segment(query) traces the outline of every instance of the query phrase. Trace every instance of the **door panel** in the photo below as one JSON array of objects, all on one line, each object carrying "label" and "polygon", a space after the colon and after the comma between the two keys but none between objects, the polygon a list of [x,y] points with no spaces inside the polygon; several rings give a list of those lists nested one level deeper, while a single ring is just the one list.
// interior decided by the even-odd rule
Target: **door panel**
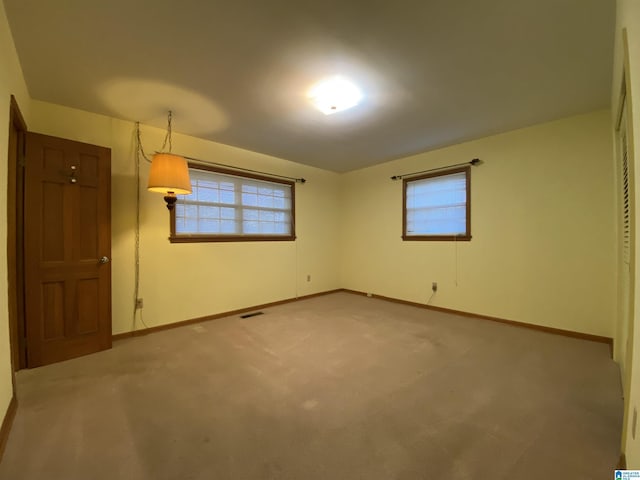
[{"label": "door panel", "polygon": [[42,316],[43,340],[50,340],[64,338],[64,282],[49,282],[42,284],[42,301],[43,309]]},{"label": "door panel", "polygon": [[78,227],[83,233],[82,237],[73,238],[76,242],[75,248],[78,253],[78,259],[91,261],[99,257],[98,230],[99,225],[94,222],[98,215],[97,208],[98,203],[97,194],[97,189],[79,186],[79,196]]},{"label": "door panel", "polygon": [[64,234],[63,211],[64,187],[63,185],[50,182],[43,182],[41,186],[42,190],[42,213],[43,225],[41,231],[40,243],[42,250],[42,260],[47,262],[60,261],[64,261]]},{"label": "door panel", "polygon": [[98,260],[103,256],[110,257],[110,149],[28,132],[26,142],[24,224],[27,351],[27,366],[32,367],[47,364],[106,349],[111,347],[111,271],[109,263],[103,264]]},{"label": "door panel", "polygon": [[78,314],[77,331],[78,334],[88,334],[97,332],[99,328],[97,320],[99,317],[99,313],[97,309],[99,302],[99,284],[97,280],[93,279],[87,279],[83,280],[79,280],[77,284],[76,306]]}]

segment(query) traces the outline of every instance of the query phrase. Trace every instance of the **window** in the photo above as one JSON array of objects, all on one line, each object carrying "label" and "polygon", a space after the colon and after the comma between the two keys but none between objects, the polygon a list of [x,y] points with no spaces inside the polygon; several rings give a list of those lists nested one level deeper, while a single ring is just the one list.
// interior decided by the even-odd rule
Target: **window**
[{"label": "window", "polygon": [[471,240],[470,225],[470,166],[410,178],[403,180],[403,240],[454,240],[467,241]]},{"label": "window", "polygon": [[245,174],[208,167],[189,165],[192,190],[191,195],[179,195],[175,207],[171,215],[171,242],[243,241],[295,240],[294,221],[294,182]]}]

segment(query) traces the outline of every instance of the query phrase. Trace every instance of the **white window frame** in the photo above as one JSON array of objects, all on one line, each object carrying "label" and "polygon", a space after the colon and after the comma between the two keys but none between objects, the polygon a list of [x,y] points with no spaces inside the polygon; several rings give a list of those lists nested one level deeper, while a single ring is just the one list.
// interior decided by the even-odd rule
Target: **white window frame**
[{"label": "white window frame", "polygon": [[[406,241],[471,241],[471,212],[470,177],[470,166],[438,172],[434,172],[414,177],[407,178],[403,178],[403,227],[402,238]],[[411,205],[412,200],[406,196],[408,189],[414,184],[426,184],[431,183],[436,184],[437,180],[448,176],[457,175],[464,172],[465,184],[465,197],[464,202],[456,201],[432,209],[446,215],[446,208],[457,208],[464,207],[465,211],[465,232],[454,231],[435,233],[429,233],[425,231],[408,231],[408,227],[411,228],[412,223],[412,216],[415,215],[417,209]]]},{"label": "white window frame", "polygon": [[[203,242],[279,241],[295,241],[295,182],[291,181],[252,174],[197,164],[189,164],[189,170],[195,174],[191,176],[193,192],[191,195],[178,195],[178,199],[170,215],[171,229],[170,241],[174,243]],[[232,209],[234,213],[233,220],[227,220],[235,225],[235,231],[231,233],[218,233],[191,231],[183,231],[179,224],[185,217],[187,206],[195,205],[200,213],[200,208],[212,207],[222,209]],[[289,218],[285,222],[287,226],[285,233],[260,233],[243,231],[246,210],[260,213],[267,212],[284,213]],[[274,188],[282,187],[285,193],[285,207],[268,207],[248,204],[243,201],[243,187],[257,185]],[[198,177],[210,175],[212,181],[226,180],[227,184],[233,184],[233,200],[204,201],[197,198],[198,186]],[[196,217],[195,222],[201,221]],[[285,192],[290,192],[288,197]]]}]

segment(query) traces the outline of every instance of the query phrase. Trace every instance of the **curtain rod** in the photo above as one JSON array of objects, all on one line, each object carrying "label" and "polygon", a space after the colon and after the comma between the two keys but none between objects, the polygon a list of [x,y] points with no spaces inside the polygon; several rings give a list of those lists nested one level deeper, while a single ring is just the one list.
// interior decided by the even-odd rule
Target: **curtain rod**
[{"label": "curtain rod", "polygon": [[410,177],[422,174],[440,170],[444,170],[454,168],[459,166],[468,165],[476,166],[483,163],[480,159],[476,158],[468,162],[465,162],[442,167],[438,167],[426,170],[411,173],[402,175],[395,175],[391,177],[390,176],[391,180],[398,180],[406,177]]},{"label": "curtain rod", "polygon": [[264,172],[259,171],[235,166],[209,161],[207,161],[183,155],[179,155],[193,163],[197,163],[203,165],[211,165],[223,167],[233,170],[254,173],[271,177],[284,179],[291,180],[297,183],[306,183],[306,179],[302,178],[303,177],[298,178]]}]

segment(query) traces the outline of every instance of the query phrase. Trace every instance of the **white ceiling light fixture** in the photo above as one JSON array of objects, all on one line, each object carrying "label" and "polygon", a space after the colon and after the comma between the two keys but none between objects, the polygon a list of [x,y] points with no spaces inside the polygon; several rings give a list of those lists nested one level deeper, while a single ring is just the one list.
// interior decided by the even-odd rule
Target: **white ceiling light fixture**
[{"label": "white ceiling light fixture", "polygon": [[310,98],[316,108],[326,115],[330,115],[353,107],[359,104],[363,97],[362,92],[355,85],[345,78],[337,75],[324,79],[312,86],[308,93],[308,98]]}]

